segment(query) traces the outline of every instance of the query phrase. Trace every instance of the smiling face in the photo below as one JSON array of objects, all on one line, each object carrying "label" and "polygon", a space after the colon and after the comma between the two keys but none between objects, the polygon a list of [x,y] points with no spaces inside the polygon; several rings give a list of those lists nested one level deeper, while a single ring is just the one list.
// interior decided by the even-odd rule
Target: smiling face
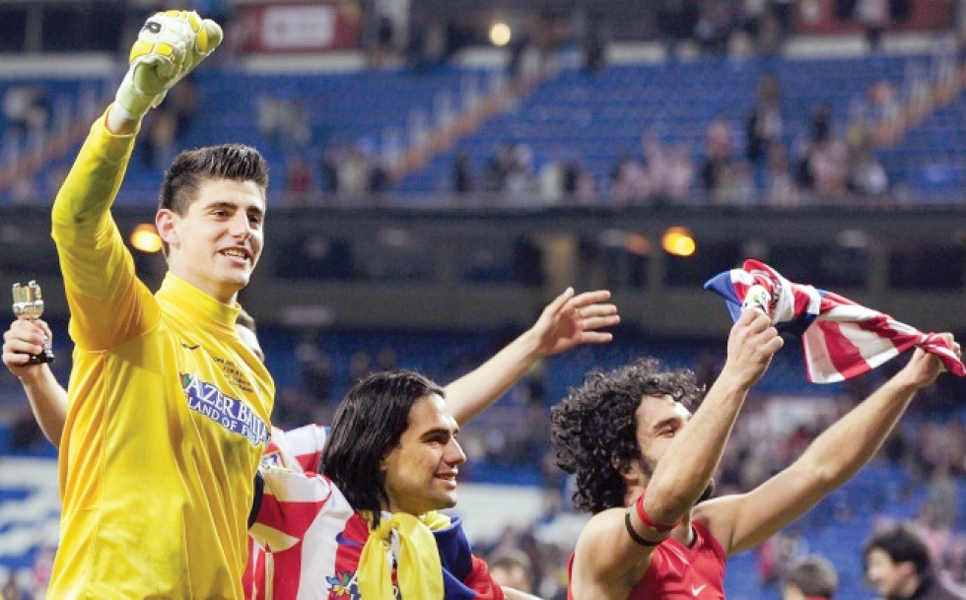
[{"label": "smiling face", "polygon": [[265,203],[263,192],[255,182],[223,179],[209,179],[200,184],[196,198],[181,215],[168,208],[159,210],[156,221],[160,235],[169,246],[169,268],[171,272],[225,304],[233,302],[238,291],[247,284],[262,250]]},{"label": "smiling face", "polygon": [[911,583],[915,576],[915,565],[910,561],[896,563],[887,552],[879,548],[873,548],[866,554],[866,578],[883,598],[904,598],[910,596],[918,585]]},{"label": "smiling face", "polygon": [[455,506],[457,499],[457,482],[458,466],[467,459],[455,437],[459,428],[457,422],[447,410],[444,401],[439,395],[434,394],[418,399],[409,411],[408,428],[403,432],[398,445],[388,452],[381,462],[381,470],[384,477],[384,486],[389,505],[383,508],[391,512],[403,512],[418,516],[429,511]]}]

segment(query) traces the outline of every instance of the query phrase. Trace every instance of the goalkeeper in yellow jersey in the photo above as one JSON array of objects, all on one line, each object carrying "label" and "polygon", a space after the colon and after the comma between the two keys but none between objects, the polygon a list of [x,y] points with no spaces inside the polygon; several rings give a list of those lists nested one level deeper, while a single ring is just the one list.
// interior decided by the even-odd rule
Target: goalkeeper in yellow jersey
[{"label": "goalkeeper in yellow jersey", "polygon": [[240,309],[236,294],[247,284],[262,250],[268,176],[264,159],[256,150],[239,144],[208,147],[180,153],[164,176],[156,219],[169,269],[156,295],[136,278],[134,264],[109,211],[121,184],[144,113],[161,103],[167,91],[211,53],[223,39],[220,26],[189,11],[168,11],[149,17],[131,51],[129,69],[105,115],[96,121],[53,205],[52,225],[71,313],[70,330],[75,346],[64,431],[60,442],[59,477],[63,501],[61,540],[49,591],[52,598],[239,598],[247,553],[247,526],[256,469],[269,434],[274,382],[255,354],[244,345],[233,327]]}]

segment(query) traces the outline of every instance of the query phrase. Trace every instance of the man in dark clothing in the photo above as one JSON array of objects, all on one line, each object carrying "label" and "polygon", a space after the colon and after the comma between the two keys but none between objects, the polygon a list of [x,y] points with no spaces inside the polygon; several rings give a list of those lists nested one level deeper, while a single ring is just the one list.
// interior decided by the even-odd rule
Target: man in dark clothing
[{"label": "man in dark clothing", "polygon": [[909,525],[901,524],[876,532],[866,545],[864,553],[866,577],[882,597],[888,600],[966,600],[966,593],[944,580],[934,568],[928,548],[922,538]]}]

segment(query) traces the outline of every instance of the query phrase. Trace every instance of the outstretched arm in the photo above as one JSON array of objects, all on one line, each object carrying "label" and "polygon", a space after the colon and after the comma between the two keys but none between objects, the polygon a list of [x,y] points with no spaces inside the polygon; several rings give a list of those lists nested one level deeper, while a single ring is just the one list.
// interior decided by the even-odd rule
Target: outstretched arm
[{"label": "outstretched arm", "polygon": [[445,387],[447,404],[458,423],[464,424],[500,397],[533,366],[537,360],[565,351],[584,343],[605,343],[611,341],[613,334],[599,330],[619,324],[616,305],[608,303],[610,291],[600,290],[575,295],[573,288],[568,288],[545,308],[534,325],[478,368]]},{"label": "outstretched arm", "polygon": [[[937,356],[917,348],[908,364],[879,389],[816,438],[793,464],[749,493],[720,498],[697,508],[729,555],[754,547],[806,512],[825,496],[848,480],[872,458],[892,431],[918,391],[932,384],[944,368]],[[961,349],[950,334],[943,334],[956,353],[961,356]]]},{"label": "outstretched arm", "polygon": [[15,319],[4,336],[2,359],[7,368],[17,377],[23,386],[36,421],[46,438],[58,447],[66,418],[67,398],[66,390],[58,383],[47,363],[29,364],[30,356],[43,352],[45,339],[51,339],[52,335],[47,323],[39,319]]},{"label": "outstretched arm", "polygon": [[[674,436],[659,458],[650,478],[643,476],[641,465],[630,465],[625,469],[628,476],[626,501],[632,505],[647,488],[643,503],[644,511],[655,523],[670,525],[687,516],[691,508],[705,490],[720,460],[732,428],[749,389],[765,373],[773,355],[782,347],[783,341],[762,311],[748,308],[732,328],[728,342],[728,357],[721,373],[692,417],[683,426],[675,427],[658,424],[658,430],[647,435]],[[611,508],[596,514],[582,531],[576,546],[571,586],[575,598],[615,599],[624,600],[649,567],[652,553],[657,544],[675,531],[645,524],[635,509]],[[640,538],[647,541],[647,546],[631,538],[628,527]]]},{"label": "outstretched arm", "polygon": [[[129,69],[105,117],[95,122],[53,204],[51,215],[52,236],[56,244],[71,314],[71,336],[81,350],[102,350],[124,342],[154,324],[159,316],[156,310],[140,306],[149,302],[150,292],[142,285],[131,285],[136,279],[134,263],[109,210],[121,185],[135,142],[135,131],[143,115],[162,100],[166,91],[198,64],[221,41],[221,29],[215,24],[189,11],[169,11],[155,14],[147,20],[131,50]],[[139,319],[118,318],[130,314],[139,314]]]}]

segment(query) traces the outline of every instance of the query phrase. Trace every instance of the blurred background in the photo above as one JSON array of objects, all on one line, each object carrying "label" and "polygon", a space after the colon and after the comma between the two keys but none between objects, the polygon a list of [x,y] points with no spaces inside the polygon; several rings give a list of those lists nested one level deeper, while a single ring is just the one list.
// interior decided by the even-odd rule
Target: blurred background
[{"label": "blurred background", "polygon": [[[279,392],[273,421],[283,429],[328,419],[351,382],[378,368],[413,367],[445,384],[470,370],[532,324],[544,305],[565,288],[611,290],[624,318],[611,345],[581,349],[541,362],[495,406],[460,432],[470,462],[462,470],[459,512],[480,555],[521,557],[534,594],[563,599],[566,561],[585,516],[573,513],[568,479],[555,467],[549,441],[549,408],[591,369],[615,367],[639,355],[652,355],[712,382],[722,363],[730,320],[720,298],[700,289],[703,281],[752,257],[766,261],[790,279],[834,291],[925,330],[966,333],[966,62],[966,3],[962,0],[388,0],[201,0],[176,6],[145,0],[0,0],[0,286],[36,279],[43,287],[61,382],[71,370],[66,307],[49,226],[49,206],[92,121],[105,109],[126,69],[126,54],[146,16],[161,8],[191,8],[225,26],[225,45],[147,117],[114,213],[144,279],[155,288],[164,272],[152,222],[162,171],[180,148],[239,141],[260,148],[272,166],[265,254],[241,301],[254,316]],[[729,560],[725,591],[732,600],[777,599],[783,568],[800,553],[820,553],[839,569],[841,600],[875,598],[863,580],[861,546],[880,522],[915,519],[948,578],[966,581],[966,383],[948,376],[917,400],[881,454],[852,481],[765,545]],[[6,598],[42,598],[57,538],[58,499],[55,449],[40,435],[16,377],[0,372],[0,583]],[[845,385],[809,385],[798,343],[788,343],[748,401],[718,476],[719,490],[747,490],[788,464],[817,433],[902,365],[905,356]]]}]

